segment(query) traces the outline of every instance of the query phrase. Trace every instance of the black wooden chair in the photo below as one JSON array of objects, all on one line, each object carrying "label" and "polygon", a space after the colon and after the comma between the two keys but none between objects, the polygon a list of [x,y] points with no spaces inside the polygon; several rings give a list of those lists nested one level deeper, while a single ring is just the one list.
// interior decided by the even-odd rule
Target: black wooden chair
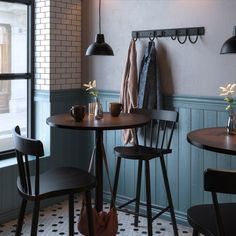
[{"label": "black wooden chair", "polygon": [[[17,189],[22,198],[22,202],[19,216],[16,231],[16,235],[21,235],[21,233],[27,201],[33,201],[34,205],[31,229],[31,236],[37,235],[38,220],[39,216],[40,202],[42,200],[57,196],[68,195],[69,199],[69,231],[68,235],[74,235],[74,193],[85,193],[86,199],[86,204],[88,215],[88,223],[90,231],[89,234],[94,236],[93,227],[92,209],[91,202],[91,191],[96,185],[95,177],[83,170],[72,167],[66,167],[56,168],[40,174],[40,159],[44,154],[43,145],[41,141],[22,137],[20,131],[19,126],[16,126],[13,130],[13,137],[15,145],[19,174],[17,181]],[[34,158],[35,162],[29,161],[29,158]],[[34,172],[34,176],[30,175]]]},{"label": "black wooden chair", "polygon": [[[131,112],[145,114],[149,115],[151,119],[150,123],[144,127],[135,130],[136,135],[137,145],[133,146],[118,146],[113,149],[117,158],[117,163],[113,190],[114,192],[114,197],[116,198],[118,183],[121,161],[123,159],[129,159],[138,161],[138,170],[136,188],[136,197],[122,205],[117,207],[117,209],[134,214],[134,225],[138,227],[138,217],[141,216],[147,217],[148,231],[148,236],[152,235],[152,221],[168,210],[170,211],[171,219],[173,227],[174,235],[177,236],[178,232],[172,199],[169,184],[165,162],[164,155],[168,154],[172,152],[170,148],[172,138],[176,123],[178,120],[178,112],[175,111],[159,110],[132,109]],[[160,212],[156,216],[152,216],[151,194],[150,183],[150,168],[149,161],[155,158],[159,158],[161,165],[165,188],[167,196],[168,204],[167,208],[159,208]],[[146,204],[140,202],[140,196],[142,173],[142,169],[143,161],[145,164],[146,198]],[[135,202],[135,212],[122,208],[134,202]],[[140,205],[146,205],[147,214],[141,214],[139,210]],[[138,138],[143,140],[141,146],[138,141]]]},{"label": "black wooden chair", "polygon": [[236,203],[218,203],[217,193],[236,194],[236,171],[225,170],[207,169],[204,174],[204,189],[211,192],[213,204],[197,205],[189,208],[187,212],[187,216],[189,224],[193,227],[193,236],[197,236],[201,234],[208,236],[232,236],[236,235]]}]

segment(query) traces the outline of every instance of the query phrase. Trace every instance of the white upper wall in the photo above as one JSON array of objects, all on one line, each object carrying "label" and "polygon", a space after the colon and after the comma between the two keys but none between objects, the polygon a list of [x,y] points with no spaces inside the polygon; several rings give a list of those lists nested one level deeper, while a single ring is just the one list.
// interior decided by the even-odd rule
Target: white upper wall
[{"label": "white upper wall", "polygon": [[[102,0],[102,31],[105,35],[106,40],[113,48],[115,55],[114,57],[84,57],[84,66],[83,81],[97,79],[97,84],[99,89],[119,91],[124,69],[129,43],[131,39],[131,32],[134,30],[141,30],[174,28],[193,27],[204,26],[206,31],[204,37],[203,35],[194,46],[188,41],[183,46],[169,38],[161,38],[155,41],[157,45],[163,92],[166,94],[177,95],[189,95],[218,96],[219,92],[219,86],[236,82],[236,54],[228,55],[219,55],[221,46],[226,39],[232,36],[233,26],[236,25],[236,0]],[[93,41],[95,36],[98,31],[98,0],[85,0],[83,3],[83,53],[88,45]],[[138,62],[148,41],[148,40],[142,39],[137,41]]]}]

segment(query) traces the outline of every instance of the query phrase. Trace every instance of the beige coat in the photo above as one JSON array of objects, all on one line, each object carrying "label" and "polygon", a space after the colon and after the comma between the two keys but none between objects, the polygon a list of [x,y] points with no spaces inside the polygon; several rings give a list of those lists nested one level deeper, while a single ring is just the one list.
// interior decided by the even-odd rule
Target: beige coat
[{"label": "beige coat", "polygon": [[[137,58],[136,45],[134,40],[132,39],[130,43],[128,53],[127,60],[126,62],[124,75],[121,86],[121,94],[120,101],[123,105],[123,110],[125,113],[129,113],[131,108],[136,108],[137,106],[138,90],[138,81],[137,62]],[[124,142],[125,144],[129,143],[133,144],[137,143],[135,141],[134,131],[130,129],[128,130],[124,130],[123,134]]]}]

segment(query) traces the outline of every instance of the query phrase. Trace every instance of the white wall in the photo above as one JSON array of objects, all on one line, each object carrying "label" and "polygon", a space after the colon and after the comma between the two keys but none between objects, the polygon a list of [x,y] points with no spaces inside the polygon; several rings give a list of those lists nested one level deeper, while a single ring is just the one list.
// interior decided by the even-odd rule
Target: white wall
[{"label": "white wall", "polygon": [[[140,30],[174,28],[204,26],[206,31],[204,36],[200,38],[197,44],[193,45],[189,42],[181,46],[177,41],[173,41],[169,38],[163,38],[158,40],[159,44],[158,48],[159,62],[161,68],[162,84],[163,92],[166,94],[183,95],[218,96],[219,92],[219,86],[232,82],[236,82],[236,54],[228,55],[219,55],[220,49],[224,41],[232,35],[234,25],[236,25],[236,0],[102,0],[102,30],[105,35],[107,41],[113,48],[115,55],[114,57],[84,57],[83,74],[83,81],[97,79],[98,88],[108,90],[119,90],[121,82],[132,30]],[[83,1],[83,54],[86,48],[94,39],[95,35],[98,31],[98,9],[97,11],[98,0]],[[139,60],[142,54],[143,48],[147,45],[147,41],[143,40],[137,40],[137,48]]]}]

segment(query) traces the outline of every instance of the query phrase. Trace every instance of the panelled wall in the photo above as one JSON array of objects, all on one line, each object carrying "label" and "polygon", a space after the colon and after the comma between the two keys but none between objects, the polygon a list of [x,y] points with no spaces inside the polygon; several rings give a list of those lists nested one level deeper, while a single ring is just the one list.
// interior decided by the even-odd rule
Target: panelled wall
[{"label": "panelled wall", "polygon": [[[191,97],[179,96],[177,97],[165,97],[165,109],[176,109],[179,113],[179,121],[174,134],[172,144],[173,152],[166,158],[166,162],[171,189],[173,200],[177,215],[178,221],[186,222],[186,211],[189,206],[200,203],[206,203],[212,200],[210,194],[203,191],[203,173],[206,168],[236,169],[236,158],[230,156],[202,150],[191,145],[186,140],[186,136],[189,131],[200,128],[206,127],[225,126],[227,121],[227,113],[224,111],[225,105],[221,98],[203,97]],[[137,163],[128,160],[123,162],[121,170],[118,202],[122,203],[125,199],[130,199],[134,196],[137,170]],[[152,200],[156,206],[160,205],[162,206],[166,204],[166,199],[159,160],[154,160],[151,164],[151,169],[152,175],[151,179],[152,183]],[[112,177],[114,177],[115,163],[116,161],[113,152],[113,146],[123,144],[121,131],[109,131],[105,133],[104,141]],[[117,98],[113,94],[104,92],[102,96],[103,105],[107,108],[110,101],[119,100],[118,94],[115,94]],[[227,197],[222,195],[219,199],[231,201],[231,197]],[[105,178],[107,198],[109,199],[109,189]],[[142,191],[142,199],[145,199],[144,191]],[[146,187],[143,182],[142,187]]]},{"label": "panelled wall", "polygon": [[[203,97],[193,97],[179,96],[177,97],[165,97],[166,108],[175,109],[179,111],[179,121],[173,139],[172,147],[174,152],[169,155],[166,161],[174,204],[179,222],[186,222],[186,210],[191,205],[210,201],[210,195],[203,191],[203,173],[206,168],[210,167],[215,168],[236,169],[236,158],[230,156],[202,150],[190,145],[186,140],[186,134],[191,130],[204,127],[221,126],[225,126],[227,119],[227,114],[224,110],[225,104],[221,98]],[[47,148],[48,156],[42,160],[42,170],[62,165],[76,166],[87,169],[94,141],[94,135],[93,131],[75,131],[63,129],[50,128],[46,123],[46,118],[53,114],[69,112],[71,105],[78,104],[87,104],[89,99],[83,90],[60,90],[55,91],[51,91],[50,96],[47,91],[43,92],[38,92],[35,99],[38,136],[42,137]],[[1,191],[0,200],[0,222],[17,217],[19,209],[20,199],[16,190],[15,182],[17,175],[17,168],[15,164],[0,167],[0,185],[4,187],[4,191]],[[137,164],[132,161],[125,161],[122,165],[120,179],[120,184],[117,201],[121,203],[133,196],[135,188],[137,168]],[[151,162],[152,179],[152,198],[155,205],[164,205],[166,201],[159,160]],[[122,136],[122,131],[108,131],[104,133],[104,142],[109,163],[110,173],[113,181],[116,161],[114,157],[113,150],[114,145],[123,145]],[[115,101],[119,101],[119,92],[100,91],[101,99],[105,111],[107,111],[109,102]],[[105,191],[105,198],[110,199],[108,185],[106,176],[104,173]],[[226,197],[222,195],[221,199],[232,201],[231,197]],[[142,191],[142,199],[145,199],[144,191]]]},{"label": "panelled wall", "polygon": [[[49,91],[37,91],[35,95],[35,104],[36,112],[35,116],[36,122],[36,135],[38,139],[42,140],[45,148],[45,157],[41,159],[40,171],[43,172],[51,168],[55,168],[57,166],[77,166],[86,169],[89,161],[91,147],[93,144],[93,135],[88,132],[79,132],[53,128],[51,129],[46,123],[46,118],[54,114],[69,112],[70,107],[74,104],[86,104],[88,99],[84,91],[79,90],[60,90],[48,92]],[[18,216],[21,200],[16,187],[16,181],[18,174],[18,169],[16,163],[16,159],[14,158],[0,162],[0,184],[1,188],[0,193],[0,224],[9,220],[17,218]],[[43,201],[42,206],[45,205],[54,203],[59,200],[54,198],[49,201]],[[27,211],[32,211],[32,206],[30,203]]]}]

